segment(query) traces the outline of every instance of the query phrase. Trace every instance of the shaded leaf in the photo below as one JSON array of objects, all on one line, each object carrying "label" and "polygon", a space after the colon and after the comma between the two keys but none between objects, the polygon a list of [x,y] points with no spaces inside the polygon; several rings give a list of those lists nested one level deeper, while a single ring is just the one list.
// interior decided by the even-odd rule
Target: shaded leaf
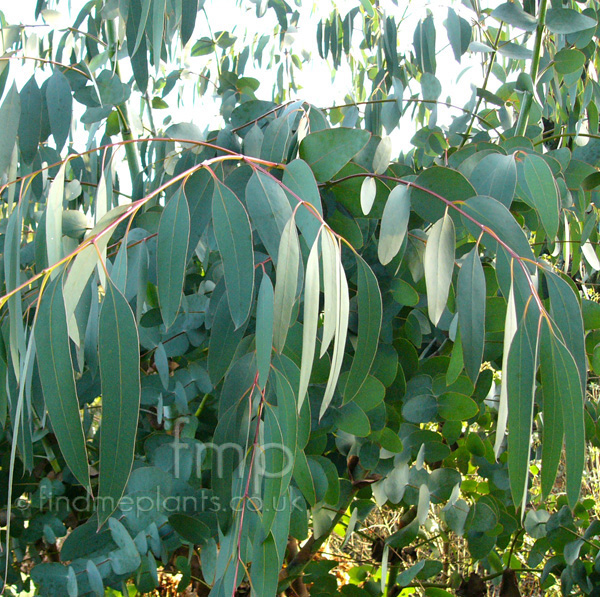
[{"label": "shaded leaf", "polygon": [[48,81],[46,92],[46,100],[51,132],[56,144],[57,150],[61,151],[67,139],[70,130],[72,115],[72,105],[73,99],[70,85],[64,74],[56,68]]},{"label": "shaded leaf", "polygon": [[158,230],[157,249],[157,271],[158,283],[157,288],[160,307],[163,320],[166,329],[170,328],[176,320],[182,298],[190,230],[190,216],[187,201],[183,192],[179,190],[168,202],[161,216]]},{"label": "shaded leaf", "polygon": [[309,164],[318,182],[328,181],[348,163],[357,153],[363,149],[369,140],[371,134],[365,130],[345,128],[321,130],[310,134],[301,141],[299,152],[301,158]]},{"label": "shaded leaf", "polygon": [[471,380],[475,383],[479,374],[483,356],[485,337],[486,281],[477,245],[467,255],[463,263],[458,277],[456,302],[459,319],[465,369]]},{"label": "shaded leaf", "polygon": [[102,392],[102,423],[100,435],[98,526],[102,526],[117,507],[126,487],[133,464],[135,444],[141,395],[140,376],[140,359],[138,333],[134,315],[125,297],[109,281],[100,312],[98,345]]},{"label": "shaded leaf", "polygon": [[256,328],[256,339],[257,365],[259,373],[259,384],[261,388],[264,388],[268,378],[271,361],[271,357],[273,337],[274,303],[274,292],[272,283],[268,275],[263,274],[258,296],[257,305]]},{"label": "shaded leaf", "polygon": [[61,276],[49,283],[42,297],[37,318],[35,333],[39,370],[46,408],[51,420],[54,433],[66,462],[74,476],[87,490],[91,491],[84,434],[81,422],[72,364]]},{"label": "shaded leaf", "polygon": [[214,232],[222,259],[229,306],[234,324],[237,329],[247,320],[252,305],[254,281],[254,264],[252,234],[247,213],[240,201],[228,187],[219,182],[215,182],[212,207]]}]

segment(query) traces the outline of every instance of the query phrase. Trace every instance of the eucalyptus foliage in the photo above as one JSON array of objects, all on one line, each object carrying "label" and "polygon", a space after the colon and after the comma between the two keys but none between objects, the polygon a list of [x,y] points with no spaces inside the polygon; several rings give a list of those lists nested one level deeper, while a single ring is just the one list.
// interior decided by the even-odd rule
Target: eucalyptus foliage
[{"label": "eucalyptus foliage", "polygon": [[[181,572],[180,591],[193,582],[198,594],[270,596],[289,589],[314,595],[338,594],[332,567],[314,557],[333,532],[351,538],[376,505],[397,509],[402,514],[395,533],[375,540],[374,562],[353,567],[344,595],[393,595],[401,587],[420,587],[429,595],[448,595],[470,571],[449,569],[439,548],[465,536],[471,559],[508,588],[513,568],[539,569],[541,585],[599,595],[598,522],[589,519],[590,502],[579,501],[587,440],[598,444],[598,405],[587,397],[589,363],[600,374],[600,308],[597,303],[599,175],[598,2],[514,0],[490,8],[475,0],[449,7],[443,26],[425,8],[413,31],[407,30],[395,2],[359,1],[345,16],[335,10],[317,25],[314,56],[296,54],[290,42],[300,19],[300,0],[239,1],[261,18],[276,15],[276,28],[253,40],[224,30],[196,37],[204,0],[90,0],[69,27],[44,29],[2,22],[0,77],[1,276],[0,379],[3,576],[15,592],[34,583],[39,595],[103,595],[106,589],[153,591],[161,568]],[[305,103],[295,78],[311,61],[328,60],[333,70],[349,65],[354,91],[336,108]],[[472,96],[464,107],[441,99],[440,67],[476,57],[482,65]],[[168,110],[192,98],[195,123],[173,122]],[[398,557],[405,547],[433,545],[430,555],[411,563]],[[408,152],[393,153],[407,120],[417,127]],[[53,24],[57,6],[38,0],[35,16]],[[247,73],[250,67],[276,73],[272,90]],[[217,102],[222,118],[209,123],[203,114],[203,102]],[[19,69],[34,60],[35,75],[20,82]],[[190,73],[184,56],[200,59],[202,73]],[[413,39],[407,51],[398,40]]]}]

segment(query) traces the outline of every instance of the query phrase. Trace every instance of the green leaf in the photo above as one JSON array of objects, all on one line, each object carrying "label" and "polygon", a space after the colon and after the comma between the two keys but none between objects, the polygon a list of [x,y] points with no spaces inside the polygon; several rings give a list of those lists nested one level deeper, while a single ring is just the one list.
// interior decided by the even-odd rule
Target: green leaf
[{"label": "green leaf", "polygon": [[439,416],[448,421],[465,421],[476,415],[479,411],[479,407],[473,399],[463,394],[456,392],[446,392],[439,396],[437,400],[438,406],[438,412]]},{"label": "green leaf", "polygon": [[157,74],[160,66],[160,59],[162,51],[164,24],[166,9],[166,0],[153,0],[152,3],[153,16],[152,31],[152,54]]},{"label": "green leaf", "polygon": [[517,185],[517,170],[513,154],[506,156],[499,153],[491,153],[483,158],[475,167],[469,178],[469,180],[479,195],[485,195],[490,196],[502,203],[505,207],[510,208]]},{"label": "green leaf", "polygon": [[274,304],[274,292],[272,283],[268,275],[263,274],[258,296],[257,305],[256,328],[256,339],[257,365],[259,373],[259,384],[261,388],[265,387],[269,374],[271,359],[273,336]]},{"label": "green leaf", "polygon": [[[129,0],[129,8],[126,25],[127,50],[130,58],[136,84],[142,93],[146,91],[148,83],[148,58],[147,45],[145,31],[145,26],[148,13],[142,13],[142,7],[141,0]],[[144,10],[149,9],[150,0],[145,0]],[[138,45],[137,41],[140,30],[143,32]]]},{"label": "green leaf", "polygon": [[252,564],[250,572],[251,586],[251,593],[252,597],[260,597],[277,594],[277,586],[279,569],[274,565],[278,560],[278,555],[273,536],[270,532],[263,542],[256,542],[253,549]]},{"label": "green leaf", "polygon": [[533,58],[533,52],[525,46],[515,43],[511,42],[507,42],[502,44],[498,48],[498,53],[511,59],[520,60],[527,60]]},{"label": "green leaf", "polygon": [[[567,475],[566,490],[570,507],[574,508],[579,498],[585,463],[584,397],[579,374],[575,360],[565,345],[550,329],[545,329],[548,323],[544,322],[541,349],[540,353],[542,370],[542,378],[545,401],[547,394],[550,398],[550,408],[555,407],[554,417],[550,422],[544,421],[544,428],[549,424],[557,427],[550,427],[549,432],[552,433],[553,444],[547,448],[546,452],[551,457],[549,466],[550,470],[546,479],[545,489],[548,489],[548,484],[555,478],[557,461],[560,457],[560,447],[556,444],[561,434],[561,428],[564,424],[565,448]],[[562,404],[562,426],[557,412]]]},{"label": "green leaf", "polygon": [[46,408],[51,420],[54,433],[66,462],[72,473],[87,491],[91,491],[84,434],[81,422],[69,342],[67,323],[62,284],[62,277],[58,276],[49,284],[42,296],[35,328],[35,336],[40,377]]},{"label": "green leaf", "polygon": [[356,253],[357,270],[358,333],[355,353],[344,390],[344,403],[352,400],[360,391],[369,374],[377,351],[383,311],[381,295],[376,277],[371,269],[361,256]]},{"label": "green leaf", "polygon": [[595,19],[584,15],[574,9],[564,8],[550,8],[547,12],[545,24],[548,29],[553,33],[560,34],[567,34],[574,33],[595,27],[597,23]]},{"label": "green leaf", "polygon": [[170,515],[168,521],[175,531],[185,540],[195,545],[204,545],[211,537],[211,531],[208,526],[198,519],[183,513],[175,513]]},{"label": "green leaf", "polygon": [[364,215],[368,215],[372,207],[375,200],[376,194],[376,184],[375,179],[371,177],[366,177],[363,181],[361,185],[360,198],[361,208]]},{"label": "green leaf", "polygon": [[578,367],[582,391],[585,391],[587,383],[587,372],[584,339],[584,330],[581,309],[578,298],[570,285],[559,276],[545,271],[544,273],[548,288],[550,299],[550,314],[560,330],[565,344],[573,356]]},{"label": "green leaf", "polygon": [[101,527],[117,507],[118,503],[124,492],[132,469],[141,395],[140,376],[140,352],[137,328],[134,315],[125,297],[109,281],[100,312],[98,348],[102,390],[102,422],[100,436],[98,515],[98,526]]},{"label": "green leaf", "polygon": [[180,32],[182,44],[184,47],[190,39],[193,33],[196,21],[198,10],[198,0],[182,0],[182,9],[181,30]]},{"label": "green leaf", "polygon": [[290,217],[282,233],[278,252],[279,260],[276,271],[277,275],[276,280],[274,299],[274,319],[273,330],[274,348],[279,354],[283,351],[291,321],[292,311],[296,298],[296,291],[298,284],[298,277],[300,265],[300,246],[294,217]]},{"label": "green leaf", "polygon": [[432,226],[428,238],[424,258],[424,268],[427,293],[429,317],[434,325],[438,324],[446,306],[454,268],[455,248],[455,233],[454,224],[451,217],[447,214]]},{"label": "green leaf", "polygon": [[381,175],[385,173],[390,163],[392,148],[392,142],[390,137],[384,137],[377,146],[373,159],[373,172],[378,175]]},{"label": "green leaf", "polygon": [[[31,164],[33,161],[37,152],[41,134],[42,118],[42,95],[34,76],[32,76],[22,89],[20,93],[20,102],[21,110],[28,116],[19,120],[19,126],[18,130],[19,140],[19,145],[23,161],[27,164]],[[4,118],[3,109],[0,107],[0,118]],[[0,130],[0,138],[4,139],[4,131]],[[14,127],[14,121],[9,124]],[[3,171],[0,164],[0,172]]]},{"label": "green leaf", "polygon": [[554,240],[558,232],[559,222],[559,202],[558,191],[554,177],[547,163],[542,157],[528,154],[524,160],[523,166],[525,178],[528,189],[528,194],[540,217],[543,226],[550,240]]},{"label": "green leaf", "polygon": [[584,66],[586,58],[582,51],[575,49],[564,48],[554,55],[554,67],[557,72],[564,75],[577,72]]},{"label": "green leaf", "polygon": [[393,188],[388,197],[381,220],[381,228],[378,249],[378,256],[380,261],[383,265],[387,265],[398,253],[406,236],[410,214],[411,203],[409,188],[403,185],[398,185]]},{"label": "green leaf", "polygon": [[314,242],[307,261],[305,281],[303,331],[301,365],[298,395],[298,413],[301,408],[306,394],[312,370],[315,352],[317,329],[319,317],[320,274],[318,246],[319,242],[318,236]]},{"label": "green leaf", "polygon": [[508,446],[507,450],[510,486],[513,502],[516,508],[521,508],[522,515],[524,515],[529,466],[535,385],[535,377],[537,368],[538,342],[539,338],[531,336],[534,323],[537,330],[537,320],[529,326],[529,320],[535,318],[537,313],[531,307],[523,317],[517,329],[510,347],[507,366],[506,379],[502,382],[507,384],[508,404]]},{"label": "green leaf", "polygon": [[187,256],[187,261],[189,262],[203,234],[207,228],[212,216],[212,198],[214,190],[214,184],[213,179],[208,170],[204,168],[196,172],[185,181],[183,188],[188,204],[190,215],[190,232]]},{"label": "green leaf", "polygon": [[7,173],[12,161],[13,152],[18,133],[21,111],[21,102],[15,84],[13,84],[0,108],[0,177]]},{"label": "green leaf", "polygon": [[[332,400],[334,391],[338,380],[342,365],[347,334],[349,315],[349,300],[347,280],[341,259],[341,250],[338,244],[331,236],[331,232],[327,231],[324,234],[335,247],[332,253],[333,258],[328,260],[329,264],[324,260],[324,277],[330,276],[334,279],[335,289],[335,302],[333,306],[333,314],[335,318],[335,336],[330,373],[321,405],[319,418],[321,418]],[[332,287],[325,286],[326,298]],[[335,269],[329,269],[333,263]]]},{"label": "green leaf", "polygon": [[469,252],[464,260],[458,277],[456,302],[459,320],[465,368],[471,380],[475,383],[479,374],[482,361],[485,341],[486,283],[477,245]]},{"label": "green leaf", "polygon": [[[54,266],[62,257],[63,250],[62,241],[62,222],[64,191],[64,183],[65,169],[68,162],[64,161],[51,185],[48,193],[47,206],[45,216],[45,234],[47,253],[47,262],[48,266]],[[53,276],[58,272],[54,271]]]},{"label": "green leaf", "polygon": [[253,223],[267,251],[277,266],[279,245],[285,226],[292,216],[292,210],[289,201],[280,185],[268,175],[256,170],[248,182],[246,189],[246,205]]},{"label": "green leaf", "polygon": [[537,26],[537,21],[534,16],[525,11],[517,4],[513,2],[505,2],[492,11],[491,16],[512,26],[527,31],[534,31]]},{"label": "green leaf", "polygon": [[222,259],[229,306],[235,327],[239,328],[247,319],[252,305],[254,282],[254,258],[251,228],[247,213],[240,201],[230,189],[222,183],[215,181],[212,207],[214,232]]},{"label": "green leaf", "polygon": [[[323,215],[321,199],[314,175],[307,163],[299,158],[286,165],[282,180],[292,208],[296,207],[299,198],[311,205],[318,214]],[[313,246],[320,229],[321,223],[311,208],[301,206],[296,213],[296,223],[308,246]]]},{"label": "green leaf", "polygon": [[468,49],[472,34],[472,30],[468,21],[457,15],[453,8],[449,7],[447,19],[445,24],[448,36],[456,61],[460,62],[461,57]]},{"label": "green leaf", "polygon": [[[534,261],[533,253],[523,230],[507,208],[498,201],[490,197],[483,196],[471,197],[462,208],[466,213],[479,223],[485,226],[495,233],[498,237],[520,256]],[[481,229],[463,216],[464,223],[475,239],[481,235]],[[483,236],[483,243],[496,250],[496,241],[486,232]],[[535,267],[528,264],[530,271]]]},{"label": "green leaf", "polygon": [[70,85],[64,74],[60,70],[55,69],[47,84],[46,95],[47,108],[51,132],[56,144],[57,151],[61,151],[67,139],[70,130],[72,115],[72,103],[73,99]]},{"label": "green leaf", "polygon": [[187,201],[183,192],[179,189],[167,204],[161,216],[158,230],[157,249],[157,286],[159,301],[163,321],[167,330],[172,326],[176,319],[182,299],[190,229],[190,216]]},{"label": "green leaf", "polygon": [[[433,167],[422,171],[415,180],[415,184],[441,196],[452,202],[464,201],[476,195],[474,188],[460,172],[449,168]],[[427,222],[434,222],[443,217],[446,211],[446,206],[444,202],[430,193],[415,186],[410,189],[410,199],[414,211]]]},{"label": "green leaf", "polygon": [[365,147],[370,138],[370,133],[364,130],[345,128],[321,130],[310,134],[301,141],[299,152],[301,158],[309,164],[318,182],[322,182],[330,180],[360,151]]},{"label": "green leaf", "polygon": [[564,436],[564,428],[562,408],[563,395],[562,388],[562,379],[558,377],[558,370],[554,363],[553,346],[555,339],[549,328],[548,323],[544,320],[542,324],[542,331],[540,341],[540,360],[541,380],[543,396],[543,422],[542,449],[542,465],[541,484],[543,500],[548,496],[554,484],[562,452]]},{"label": "green leaf", "polygon": [[436,67],[436,31],[433,17],[430,13],[425,19],[419,22],[415,30],[413,38],[413,45],[418,68],[422,72],[428,72],[435,75]]}]

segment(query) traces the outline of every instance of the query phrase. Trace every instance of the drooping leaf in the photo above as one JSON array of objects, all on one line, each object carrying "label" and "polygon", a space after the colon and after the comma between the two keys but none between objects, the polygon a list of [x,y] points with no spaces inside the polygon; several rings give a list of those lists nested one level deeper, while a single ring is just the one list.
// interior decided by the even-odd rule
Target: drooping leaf
[{"label": "drooping leaf", "polygon": [[179,190],[168,202],[161,216],[158,232],[157,247],[157,268],[158,284],[157,288],[161,312],[165,328],[169,329],[176,320],[182,298],[190,230],[190,216],[187,201],[183,192]]},{"label": "drooping leaf", "polygon": [[[512,283],[507,301],[508,305],[505,317],[504,328],[502,371],[505,372],[508,370],[508,357],[510,352],[510,348],[517,328],[517,319],[514,292],[514,284]],[[498,413],[494,451],[496,458],[499,455],[505,435],[508,418],[508,387],[504,378],[501,388],[498,407]]]},{"label": "drooping leaf", "polygon": [[296,159],[286,165],[282,181],[286,189],[291,206],[295,209],[299,197],[313,208],[303,207],[296,212],[296,223],[308,246],[313,246],[320,229],[321,223],[315,213],[322,215],[321,199],[314,175],[307,163],[300,159]]},{"label": "drooping leaf", "polygon": [[6,174],[11,164],[15,144],[19,127],[21,108],[21,102],[15,85],[13,84],[0,108],[0,176]]},{"label": "drooping leaf", "polygon": [[373,158],[373,172],[378,175],[385,173],[389,165],[391,157],[392,147],[392,141],[390,137],[385,137],[379,142]]},{"label": "drooping leaf", "polygon": [[364,179],[361,188],[360,196],[361,208],[364,215],[368,215],[370,212],[376,197],[376,183],[374,178],[369,177]]},{"label": "drooping leaf", "polygon": [[368,131],[358,129],[342,128],[320,130],[310,134],[301,141],[299,152],[301,158],[309,164],[318,182],[328,181],[348,163],[369,141],[370,135]]},{"label": "drooping leaf", "polygon": [[[136,84],[142,93],[146,91],[149,77],[148,70],[148,58],[145,25],[148,13],[150,2],[145,0],[143,13],[141,0],[129,0],[129,6],[128,17],[126,21],[126,27],[127,49],[129,55]],[[144,31],[137,44],[139,30]]]},{"label": "drooping leaf", "polygon": [[514,156],[510,155],[506,156],[499,153],[491,153],[483,158],[475,167],[469,178],[471,183],[479,195],[487,195],[492,197],[502,203],[505,207],[510,208],[513,199],[517,184],[517,171]]},{"label": "drooping leaf", "polygon": [[55,69],[47,84],[46,95],[47,106],[51,132],[59,152],[61,151],[67,139],[70,130],[72,115],[72,103],[73,101],[71,88],[67,79],[63,73],[59,70]]},{"label": "drooping leaf", "polygon": [[292,311],[296,297],[296,291],[298,283],[298,275],[300,264],[300,249],[295,220],[293,215],[287,223],[282,233],[278,252],[279,260],[276,271],[277,275],[276,280],[274,298],[274,311],[273,340],[275,351],[281,353],[285,345],[292,315]]},{"label": "drooping leaf", "polygon": [[463,263],[458,277],[456,298],[460,327],[465,368],[471,380],[475,383],[479,374],[484,350],[485,336],[486,281],[479,254],[478,248],[474,247],[467,255]]},{"label": "drooping leaf", "polygon": [[383,265],[387,265],[398,253],[406,236],[410,214],[410,192],[409,188],[403,185],[398,185],[393,188],[388,197],[381,220],[381,228],[378,249],[379,260]]},{"label": "drooping leaf", "polygon": [[420,71],[435,74],[436,68],[436,31],[433,17],[430,13],[424,20],[420,21],[415,29],[413,40],[413,45],[418,66]]},{"label": "drooping leaf", "polygon": [[266,174],[256,170],[249,181],[246,188],[246,203],[250,217],[266,249],[277,266],[279,245],[283,231],[292,214],[292,210],[289,201],[280,185]]},{"label": "drooping leaf", "polygon": [[337,271],[340,258],[339,254],[340,250],[339,247],[331,233],[324,231],[321,235],[321,240],[323,271],[324,310],[320,357],[324,355],[328,348],[335,334],[337,319],[337,312],[339,292]]},{"label": "drooping leaf", "polygon": [[[24,162],[28,164],[32,163],[37,152],[41,134],[42,118],[42,96],[34,76],[32,76],[22,89],[20,93],[20,100],[21,110],[28,116],[19,120],[19,126],[18,130],[19,138],[19,145]],[[4,138],[3,131],[0,131],[0,138]],[[0,117],[3,117],[3,115],[0,108]],[[13,126],[14,122],[9,123]]]},{"label": "drooping leaf", "polygon": [[182,44],[185,46],[190,39],[193,33],[198,11],[198,0],[183,0],[182,3],[181,36]]},{"label": "drooping leaf", "polygon": [[564,344],[568,347],[577,365],[581,382],[582,391],[585,391],[587,383],[587,372],[584,339],[584,331],[582,314],[578,299],[570,285],[559,276],[548,272],[544,272],[550,297],[550,314],[557,325],[562,335]]},{"label": "drooping leaf", "polygon": [[358,280],[357,287],[358,314],[359,320],[356,350],[344,390],[344,402],[350,401],[358,394],[367,378],[376,355],[381,327],[383,309],[381,296],[376,276],[362,257],[356,254]]},{"label": "drooping leaf", "polygon": [[235,327],[239,328],[248,318],[253,298],[254,276],[254,260],[251,228],[247,213],[240,201],[228,187],[219,182],[215,182],[212,207],[214,232],[222,259],[229,306]]},{"label": "drooping leaf", "polygon": [[456,59],[459,63],[462,56],[468,49],[472,35],[471,25],[463,18],[457,15],[453,8],[449,7],[447,19],[445,23],[449,41]]},{"label": "drooping leaf", "polygon": [[272,283],[268,275],[264,274],[263,275],[258,295],[257,306],[256,337],[257,365],[259,373],[259,384],[261,388],[264,388],[268,378],[271,360],[273,337],[274,303],[274,292]]},{"label": "drooping leaf", "polygon": [[425,279],[427,288],[428,308],[429,316],[434,325],[438,324],[446,306],[454,268],[455,244],[455,234],[454,223],[447,213],[443,218],[433,225],[429,234],[425,250],[424,263]]},{"label": "drooping leaf", "polygon": [[100,312],[98,344],[102,392],[102,423],[100,435],[98,526],[102,526],[118,506],[119,501],[123,494],[132,469],[141,395],[140,376],[140,357],[138,333],[134,315],[125,297],[109,281]]},{"label": "drooping leaf", "polygon": [[535,377],[537,368],[539,336],[532,336],[532,329],[537,329],[537,319],[533,322],[528,321],[538,316],[534,308],[530,308],[521,319],[510,347],[506,373],[506,380],[502,381],[507,385],[508,405],[508,464],[511,493],[515,507],[520,508],[523,516],[527,493],[535,387],[536,383]]},{"label": "drooping leaf", "polygon": [[[560,454],[559,434],[562,436],[561,429],[564,425],[565,450],[567,473],[566,491],[570,507],[574,509],[580,494],[585,458],[584,399],[578,369],[571,353],[562,341],[548,328],[547,323],[543,322],[542,326],[546,333],[542,335],[542,342],[540,352],[544,398],[549,397],[550,401],[549,408],[555,410],[549,422],[544,421],[544,428],[549,424],[549,431],[552,435],[552,445],[547,447],[545,453],[550,458],[549,470],[544,489],[549,490],[548,486],[553,483]],[[562,426],[559,410],[562,404]]]},{"label": "drooping leaf", "polygon": [[64,162],[60,168],[49,189],[45,217],[45,233],[47,253],[47,262],[48,266],[55,265],[62,257],[62,225],[64,190],[64,185],[65,169],[68,162]]},{"label": "drooping leaf", "polygon": [[66,462],[75,477],[87,491],[91,491],[84,434],[81,422],[70,349],[67,323],[62,284],[62,276],[57,276],[47,287],[42,296],[35,329],[35,333],[39,372],[47,411],[50,417],[55,435]]},{"label": "drooping leaf", "polygon": [[298,394],[298,412],[301,409],[307,390],[314,360],[319,311],[320,278],[318,240],[317,236],[311,249],[307,263],[305,281],[303,331],[300,379]]},{"label": "drooping leaf", "polygon": [[333,397],[333,394],[338,381],[344,356],[348,325],[349,313],[349,305],[348,284],[341,260],[341,255],[337,253],[335,277],[336,275],[337,301],[335,308],[336,321],[335,330],[335,338],[330,372],[320,409],[319,418],[322,418]]},{"label": "drooping leaf", "polygon": [[558,232],[559,220],[559,199],[557,186],[551,171],[547,163],[542,157],[533,155],[527,155],[524,160],[524,171],[526,183],[529,191],[529,196],[539,214],[542,224],[550,240],[554,240]]}]

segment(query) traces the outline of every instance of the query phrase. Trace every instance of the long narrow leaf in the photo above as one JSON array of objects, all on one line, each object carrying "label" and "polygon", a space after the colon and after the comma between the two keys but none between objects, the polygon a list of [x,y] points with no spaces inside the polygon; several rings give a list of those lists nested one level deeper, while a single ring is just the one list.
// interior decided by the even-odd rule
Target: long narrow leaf
[{"label": "long narrow leaf", "polygon": [[281,353],[285,345],[290,324],[293,306],[295,301],[298,282],[298,274],[300,263],[300,246],[295,221],[292,216],[285,227],[281,237],[278,256],[277,274],[274,297],[274,329],[273,333],[274,347],[277,352]]},{"label": "long narrow leaf", "polygon": [[455,248],[455,233],[454,224],[450,215],[446,214],[443,218],[437,221],[432,227],[426,244],[424,259],[424,267],[427,295],[429,316],[432,322],[437,325],[445,309],[449,293],[454,266]]},{"label": "long narrow leaf", "polygon": [[62,284],[62,275],[51,282],[42,296],[35,331],[40,378],[44,394],[45,404],[59,445],[67,464],[78,481],[90,492],[90,483],[84,435],[80,415],[69,342],[68,330]]},{"label": "long narrow leaf", "polygon": [[99,359],[102,389],[102,422],[100,440],[99,487],[98,510],[98,527],[102,526],[118,506],[119,501],[123,494],[132,468],[141,394],[140,379],[140,364],[138,332],[133,313],[125,297],[109,282],[99,316]]},{"label": "long narrow leaf", "polygon": [[401,185],[397,185],[390,193],[383,211],[381,222],[381,228],[378,249],[378,256],[380,261],[383,265],[387,265],[398,253],[406,236],[410,214],[410,192],[407,186]]},{"label": "long narrow leaf", "polygon": [[316,237],[307,261],[304,300],[303,340],[301,361],[300,380],[298,395],[298,412],[300,412],[307,390],[314,360],[319,311],[320,278],[318,245],[320,238]]}]

